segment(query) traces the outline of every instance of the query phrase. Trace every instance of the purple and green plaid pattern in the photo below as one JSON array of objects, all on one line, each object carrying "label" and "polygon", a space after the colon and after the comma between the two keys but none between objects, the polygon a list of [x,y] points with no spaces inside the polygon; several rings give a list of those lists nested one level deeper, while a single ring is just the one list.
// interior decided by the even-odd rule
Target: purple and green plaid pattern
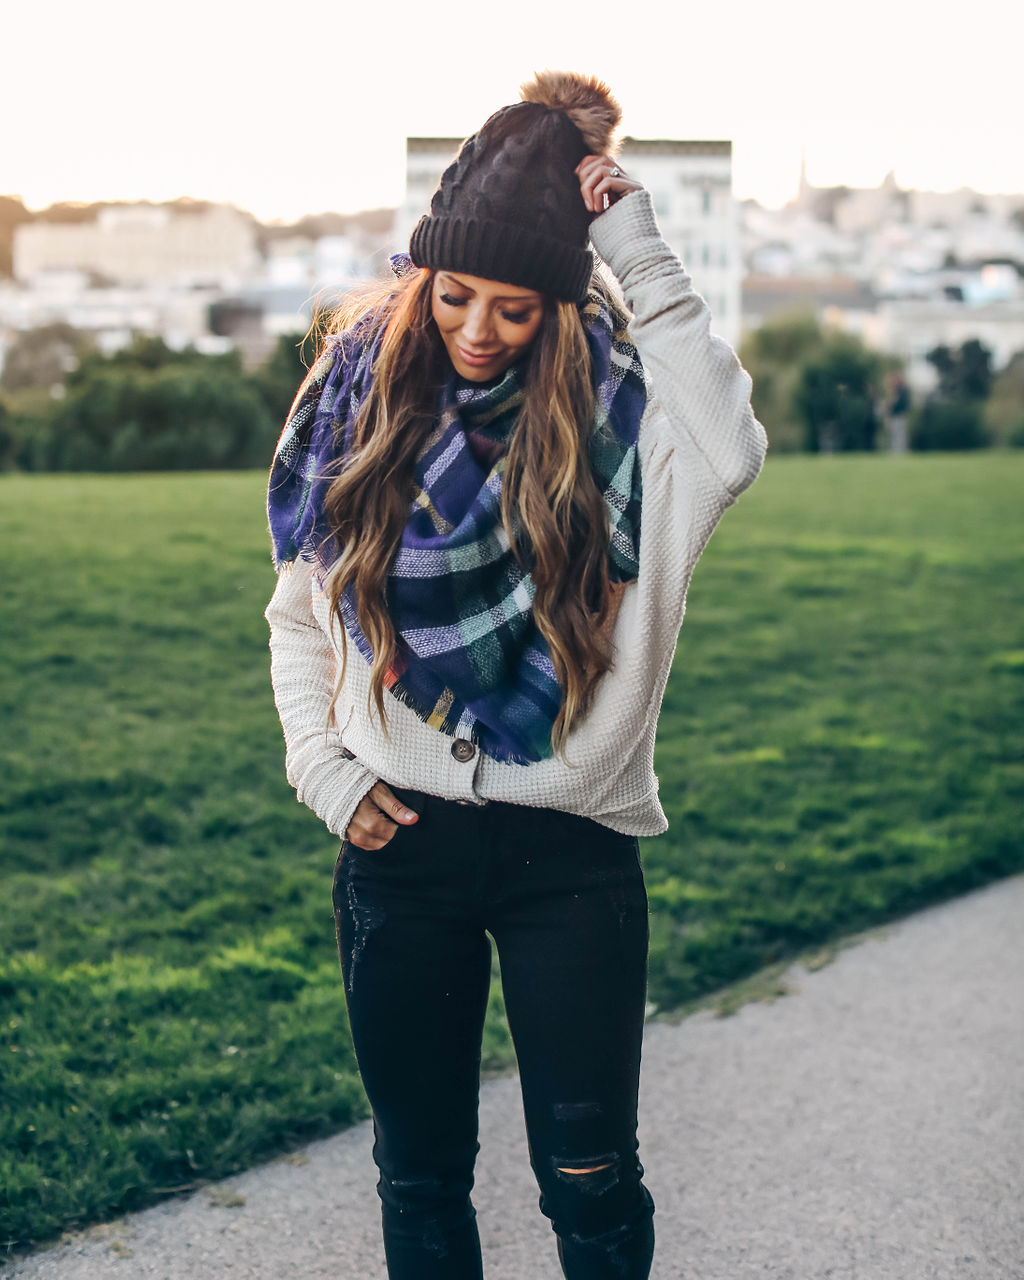
[{"label": "purple and green plaid pattern", "polygon": [[[442,733],[474,740],[489,757],[509,763],[529,763],[551,755],[551,731],[563,699],[547,647],[532,618],[533,582],[512,552],[501,518],[501,499],[507,449],[523,403],[525,363],[511,367],[495,385],[480,385],[451,376],[442,398],[442,409],[417,458],[410,513],[388,581],[387,599],[398,640],[385,682],[391,693]],[[326,573],[336,554],[322,515],[322,497],[345,453],[353,420],[369,389],[377,341],[365,342],[368,326],[357,326],[330,345],[308,376],[283,432],[271,474],[268,506],[277,566],[301,557],[317,560]],[[594,291],[580,307],[590,349],[595,391],[595,419],[589,449],[592,470],[609,512],[609,569],[613,581],[629,581],[637,576],[641,502],[637,438],[646,398],[642,366],[626,332],[626,318]],[[340,602],[346,632],[369,663],[374,657],[359,624],[351,591]]]}]

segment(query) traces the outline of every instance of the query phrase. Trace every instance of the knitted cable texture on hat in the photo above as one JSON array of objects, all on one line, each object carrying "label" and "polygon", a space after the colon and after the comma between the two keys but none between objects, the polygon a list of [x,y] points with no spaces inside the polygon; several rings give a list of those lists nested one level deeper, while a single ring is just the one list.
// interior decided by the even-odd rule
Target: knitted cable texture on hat
[{"label": "knitted cable texture on hat", "polygon": [[581,302],[586,296],[594,261],[588,247],[590,215],[583,202],[574,168],[587,153],[607,151],[622,113],[606,86],[596,78],[561,72],[541,72],[521,90],[523,101],[499,109],[464,145],[442,177],[428,213],[418,222],[410,240],[410,255],[416,266],[455,271],[535,290],[564,301]]}]

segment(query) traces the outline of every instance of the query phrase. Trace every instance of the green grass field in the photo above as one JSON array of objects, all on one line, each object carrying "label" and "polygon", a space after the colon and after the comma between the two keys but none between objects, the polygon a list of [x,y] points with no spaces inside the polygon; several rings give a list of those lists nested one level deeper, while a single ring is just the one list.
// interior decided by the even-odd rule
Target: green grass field
[{"label": "green grass field", "polygon": [[[272,587],[259,475],[1,478],[0,519],[6,584],[2,628],[0,782],[0,1247],[20,1247],[234,1170],[364,1115],[336,966],[329,886],[337,843],[295,800],[283,777],[283,746],[270,693],[263,607]],[[658,765],[671,832],[644,845],[652,908],[651,1000],[667,1010],[768,964],[1024,867],[1021,829],[1024,810],[1024,453],[969,456],[778,458],[724,521],[698,569],[659,737]],[[496,989],[485,1057],[496,1068],[509,1060]]]}]

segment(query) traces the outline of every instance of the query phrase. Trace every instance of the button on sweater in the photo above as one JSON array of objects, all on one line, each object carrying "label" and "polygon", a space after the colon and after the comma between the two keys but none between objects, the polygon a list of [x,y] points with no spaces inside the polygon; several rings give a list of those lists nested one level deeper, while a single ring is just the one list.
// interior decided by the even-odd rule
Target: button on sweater
[{"label": "button on sweater", "polygon": [[613,633],[614,666],[601,680],[586,719],[570,734],[564,754],[527,765],[500,763],[432,728],[398,700],[389,700],[386,735],[368,704],[370,669],[352,644],[331,724],[327,716],[342,658],[337,635],[311,565],[301,560],[281,574],[266,614],[271,629],[272,681],[285,738],[287,775],[301,801],[313,809],[336,835],[343,836],[356,805],[376,781],[470,803],[497,801],[557,809],[588,817],[625,834],[651,836],[666,829],[653,760],[657,720],[684,613],[687,589],[695,565],[723,512],[758,475],[766,449],[765,433],[750,409],[750,380],[729,345],[710,333],[711,315],[684,268],[659,233],[647,191],[628,194],[591,223],[592,244],[618,280],[633,318],[629,328],[648,377],[648,399],[638,438],[644,487],[639,577],[623,591]]}]

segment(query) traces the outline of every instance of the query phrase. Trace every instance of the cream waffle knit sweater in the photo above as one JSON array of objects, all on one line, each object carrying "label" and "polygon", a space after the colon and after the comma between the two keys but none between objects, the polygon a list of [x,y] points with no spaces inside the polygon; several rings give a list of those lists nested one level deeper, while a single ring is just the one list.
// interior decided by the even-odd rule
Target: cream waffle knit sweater
[{"label": "cream waffle knit sweater", "polygon": [[723,512],[759,474],[767,440],[749,405],[751,381],[726,343],[709,333],[710,313],[684,269],[660,236],[647,192],[628,194],[591,223],[592,243],[617,278],[634,317],[629,329],[648,376],[648,403],[640,428],[643,499],[639,578],[624,590],[614,632],[615,667],[602,678],[587,718],[569,737],[566,755],[523,766],[494,762],[472,745],[434,731],[398,700],[389,701],[387,737],[368,708],[369,668],[352,644],[333,723],[325,727],[340,660],[327,605],[305,561],[282,573],[266,614],[271,629],[272,679],[286,743],[286,771],[299,799],[313,809],[336,835],[343,836],[356,805],[376,781],[470,803],[497,801],[558,809],[585,816],[626,834],[653,835],[667,829],[652,761],[657,719],[684,612],[687,588],[694,566]]}]

